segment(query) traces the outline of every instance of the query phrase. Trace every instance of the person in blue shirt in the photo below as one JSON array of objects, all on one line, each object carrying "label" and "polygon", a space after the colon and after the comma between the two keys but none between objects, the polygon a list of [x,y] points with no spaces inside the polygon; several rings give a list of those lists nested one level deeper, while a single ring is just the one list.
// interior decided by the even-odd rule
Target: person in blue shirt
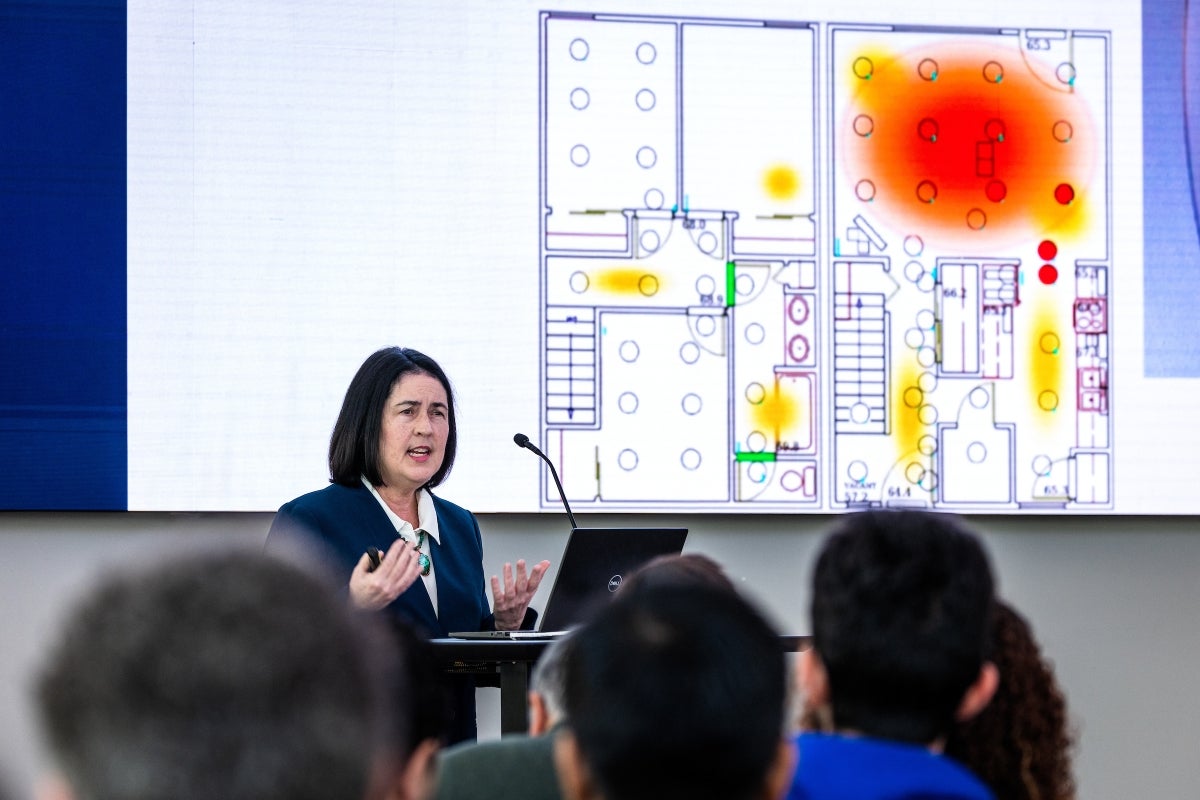
[{"label": "person in blue shirt", "polygon": [[967,769],[940,752],[953,725],[978,713],[994,694],[999,674],[988,658],[995,587],[989,562],[981,543],[952,516],[911,510],[862,512],[849,515],[824,542],[814,571],[811,607],[813,646],[799,657],[800,686],[809,715],[823,720],[829,732],[804,732],[797,738],[798,762],[788,797],[797,800],[992,800],[991,791]]}]

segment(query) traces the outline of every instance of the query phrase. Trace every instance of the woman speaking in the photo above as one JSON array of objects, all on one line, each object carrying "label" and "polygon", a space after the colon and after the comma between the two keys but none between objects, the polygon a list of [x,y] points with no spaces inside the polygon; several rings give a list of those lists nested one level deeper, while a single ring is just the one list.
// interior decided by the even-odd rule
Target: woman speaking
[{"label": "woman speaking", "polygon": [[[494,607],[489,609],[484,584],[481,533],[471,512],[432,494],[453,466],[457,443],[454,401],[448,378],[434,359],[409,348],[390,347],[375,352],[363,363],[350,383],[331,437],[329,452],[330,486],[301,496],[279,508],[267,537],[268,549],[315,543],[347,582],[351,602],[365,610],[382,610],[436,638],[458,630],[511,630],[532,626],[537,613],[527,608],[550,562],[542,560],[527,573],[525,561],[504,565],[502,583],[496,575],[491,578]],[[475,737],[474,682],[463,680],[453,687],[451,741]]]}]

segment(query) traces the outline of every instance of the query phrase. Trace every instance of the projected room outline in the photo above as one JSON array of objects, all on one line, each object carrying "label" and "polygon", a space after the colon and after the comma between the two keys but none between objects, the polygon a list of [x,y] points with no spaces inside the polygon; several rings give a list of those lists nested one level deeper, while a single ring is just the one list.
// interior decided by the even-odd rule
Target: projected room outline
[{"label": "projected room outline", "polygon": [[542,436],[573,505],[600,509],[672,507],[819,510],[881,505],[919,505],[965,510],[1112,507],[1108,159],[1108,37],[1096,32],[870,27],[808,22],[566,14],[542,14],[541,137]]}]

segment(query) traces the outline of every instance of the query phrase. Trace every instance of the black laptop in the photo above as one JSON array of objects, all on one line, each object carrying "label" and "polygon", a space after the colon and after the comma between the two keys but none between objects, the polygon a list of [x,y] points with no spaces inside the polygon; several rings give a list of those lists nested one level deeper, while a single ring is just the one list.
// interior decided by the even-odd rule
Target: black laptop
[{"label": "black laptop", "polygon": [[687,528],[627,528],[573,528],[569,537],[537,631],[452,632],[450,636],[456,638],[539,638],[559,635],[586,620],[592,609],[611,598],[626,577],[643,564],[660,555],[681,553],[687,534]]}]

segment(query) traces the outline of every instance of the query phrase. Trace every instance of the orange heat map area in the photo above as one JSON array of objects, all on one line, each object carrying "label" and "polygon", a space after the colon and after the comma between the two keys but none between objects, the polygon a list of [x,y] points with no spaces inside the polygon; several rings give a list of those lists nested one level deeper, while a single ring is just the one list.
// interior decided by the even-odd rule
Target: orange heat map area
[{"label": "orange heat map area", "polygon": [[984,231],[990,247],[1038,231],[1068,235],[1082,222],[1095,154],[1094,134],[1087,110],[1072,90],[1072,79],[1025,60],[1020,50],[981,45],[952,45],[923,47],[906,53],[864,52],[851,60],[853,99],[841,127],[842,161],[859,200],[872,203],[877,213],[944,246],[966,249],[978,243]]}]

